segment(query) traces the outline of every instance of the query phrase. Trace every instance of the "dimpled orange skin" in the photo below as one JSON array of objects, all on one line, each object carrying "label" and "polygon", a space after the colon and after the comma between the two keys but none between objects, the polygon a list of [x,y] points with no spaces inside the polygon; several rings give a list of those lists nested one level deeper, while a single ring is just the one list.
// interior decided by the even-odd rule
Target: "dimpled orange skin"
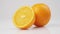
[{"label": "dimpled orange skin", "polygon": [[41,3],[42,4],[36,4],[32,6],[33,11],[34,9],[36,20],[34,24],[39,27],[41,27],[45,25],[49,22],[51,14],[50,11],[49,7],[45,4]]}]

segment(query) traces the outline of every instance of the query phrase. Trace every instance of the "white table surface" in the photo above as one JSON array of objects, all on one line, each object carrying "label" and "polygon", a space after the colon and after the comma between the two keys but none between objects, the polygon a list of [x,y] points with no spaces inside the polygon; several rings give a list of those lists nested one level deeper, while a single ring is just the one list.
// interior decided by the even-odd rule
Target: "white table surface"
[{"label": "white table surface", "polygon": [[27,30],[22,30],[17,28],[13,25],[12,21],[8,20],[3,20],[5,21],[0,21],[0,34],[60,34],[60,25],[59,25],[54,24],[48,25],[44,27],[37,28],[33,26]]}]

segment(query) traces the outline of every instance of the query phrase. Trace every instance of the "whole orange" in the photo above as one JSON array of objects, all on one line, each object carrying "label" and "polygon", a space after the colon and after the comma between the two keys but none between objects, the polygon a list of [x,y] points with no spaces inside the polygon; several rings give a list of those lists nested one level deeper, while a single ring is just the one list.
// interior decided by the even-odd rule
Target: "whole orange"
[{"label": "whole orange", "polygon": [[45,25],[49,22],[51,14],[49,7],[45,4],[41,3],[40,4],[36,4],[32,6],[32,8],[35,13],[36,20],[34,24],[39,27],[41,27]]}]

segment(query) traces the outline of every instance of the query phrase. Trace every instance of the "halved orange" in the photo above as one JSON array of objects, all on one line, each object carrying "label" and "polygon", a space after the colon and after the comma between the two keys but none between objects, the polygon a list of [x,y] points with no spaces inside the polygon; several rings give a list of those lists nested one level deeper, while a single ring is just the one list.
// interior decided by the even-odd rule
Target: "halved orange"
[{"label": "halved orange", "polygon": [[31,27],[33,23],[34,25],[35,20],[35,16],[33,11],[30,7],[26,6],[19,8],[14,15],[13,19],[14,21],[14,25],[15,23],[16,27],[23,29],[26,29],[30,27],[30,25]]},{"label": "halved orange", "polygon": [[41,27],[45,25],[49,22],[51,14],[49,7],[45,4],[41,3],[40,4],[36,4],[32,6],[32,8],[35,13],[36,20],[34,24],[39,27]]}]

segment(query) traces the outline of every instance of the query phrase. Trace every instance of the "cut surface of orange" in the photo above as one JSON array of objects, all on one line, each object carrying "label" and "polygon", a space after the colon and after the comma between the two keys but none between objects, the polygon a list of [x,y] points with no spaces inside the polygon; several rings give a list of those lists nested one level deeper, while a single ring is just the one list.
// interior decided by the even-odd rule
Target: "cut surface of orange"
[{"label": "cut surface of orange", "polygon": [[41,27],[45,25],[49,22],[51,14],[50,11],[49,7],[45,4],[41,3],[40,4],[36,4],[32,6],[32,8],[35,13],[36,20],[34,24],[39,27]]},{"label": "cut surface of orange", "polygon": [[35,19],[34,12],[33,11],[30,7],[26,6],[19,8],[14,15],[13,19],[14,21],[14,25],[15,23],[16,27],[23,29],[27,29],[28,28],[34,23]]}]

